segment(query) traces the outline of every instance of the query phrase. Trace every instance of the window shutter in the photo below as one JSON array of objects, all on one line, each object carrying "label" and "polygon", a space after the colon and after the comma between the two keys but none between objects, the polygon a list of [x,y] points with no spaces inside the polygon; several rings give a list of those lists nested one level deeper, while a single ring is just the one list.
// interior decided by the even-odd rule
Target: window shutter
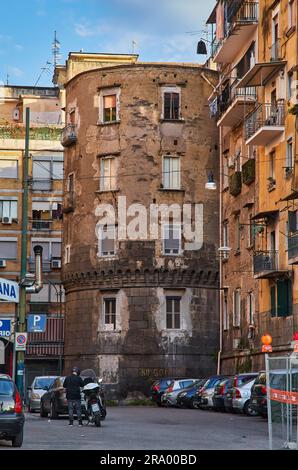
[{"label": "window shutter", "polygon": [[278,310],[277,315],[280,317],[285,317],[289,315],[288,310],[289,306],[288,291],[288,281],[284,280],[278,280],[277,283],[277,298]]},{"label": "window shutter", "polygon": [[276,316],[276,287],[274,286],[272,286],[270,290],[271,306],[271,316],[274,317]]},{"label": "window shutter", "polygon": [[289,233],[293,233],[297,231],[297,211],[289,211],[288,216],[289,229]]}]

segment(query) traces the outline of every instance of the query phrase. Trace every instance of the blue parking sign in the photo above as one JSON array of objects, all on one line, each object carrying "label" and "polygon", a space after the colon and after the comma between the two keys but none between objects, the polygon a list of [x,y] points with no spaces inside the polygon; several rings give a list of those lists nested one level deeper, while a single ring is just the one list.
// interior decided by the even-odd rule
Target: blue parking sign
[{"label": "blue parking sign", "polygon": [[29,314],[28,319],[28,332],[33,333],[43,333],[46,331],[47,315],[41,314]]},{"label": "blue parking sign", "polygon": [[4,319],[0,319],[0,338],[10,338],[11,334],[11,320]]}]

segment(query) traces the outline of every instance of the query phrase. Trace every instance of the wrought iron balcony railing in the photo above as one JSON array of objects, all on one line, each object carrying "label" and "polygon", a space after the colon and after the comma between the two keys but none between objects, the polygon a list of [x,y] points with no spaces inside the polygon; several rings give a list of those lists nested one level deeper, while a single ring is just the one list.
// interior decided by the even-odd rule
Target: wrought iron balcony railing
[{"label": "wrought iron balcony railing", "polygon": [[278,251],[261,251],[257,253],[256,253],[254,257],[254,274],[260,274],[264,272],[277,271],[278,269]]},{"label": "wrought iron balcony railing", "polygon": [[284,101],[280,103],[268,104],[261,104],[249,114],[245,121],[245,126],[246,140],[250,139],[256,132],[263,127],[274,126],[285,126],[285,118],[286,114]]},{"label": "wrought iron balcony railing", "polygon": [[216,116],[219,120],[222,116],[235,101],[239,98],[243,101],[247,101],[253,104],[257,97],[257,92],[255,87],[237,88],[237,86],[240,80],[236,78],[231,85],[226,87],[222,94],[218,98],[217,111]]},{"label": "wrought iron balcony railing", "polygon": [[291,260],[295,258],[298,258],[298,233],[296,233],[291,235],[290,235],[288,239],[288,256],[289,260]]}]

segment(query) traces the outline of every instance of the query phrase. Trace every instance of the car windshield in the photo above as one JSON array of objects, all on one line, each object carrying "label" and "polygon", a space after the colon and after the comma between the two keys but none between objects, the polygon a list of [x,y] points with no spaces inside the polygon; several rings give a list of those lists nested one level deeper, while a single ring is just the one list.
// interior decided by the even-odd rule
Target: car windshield
[{"label": "car windshield", "polygon": [[238,376],[237,385],[238,386],[242,386],[249,382],[251,382],[255,377],[256,379],[257,375],[256,376],[250,375],[248,376]]},{"label": "car windshield", "polygon": [[14,391],[14,387],[13,382],[5,380],[0,380],[0,396],[4,396],[10,397],[13,395]]},{"label": "car windshield", "polygon": [[34,389],[37,390],[42,390],[46,387],[50,387],[51,385],[55,379],[56,378],[50,377],[52,378],[40,378],[36,379],[34,386]]}]

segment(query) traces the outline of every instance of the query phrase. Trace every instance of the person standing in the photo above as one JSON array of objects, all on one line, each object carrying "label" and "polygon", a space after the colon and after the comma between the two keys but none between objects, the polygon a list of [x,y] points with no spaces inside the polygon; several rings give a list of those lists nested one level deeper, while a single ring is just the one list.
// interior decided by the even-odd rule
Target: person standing
[{"label": "person standing", "polygon": [[83,426],[82,418],[81,397],[81,390],[84,386],[83,380],[80,376],[80,370],[75,366],[72,371],[72,375],[68,376],[65,380],[63,386],[66,391],[66,396],[68,404],[69,418],[69,425],[73,427],[74,417],[74,407],[76,411],[79,423],[79,426]]}]

